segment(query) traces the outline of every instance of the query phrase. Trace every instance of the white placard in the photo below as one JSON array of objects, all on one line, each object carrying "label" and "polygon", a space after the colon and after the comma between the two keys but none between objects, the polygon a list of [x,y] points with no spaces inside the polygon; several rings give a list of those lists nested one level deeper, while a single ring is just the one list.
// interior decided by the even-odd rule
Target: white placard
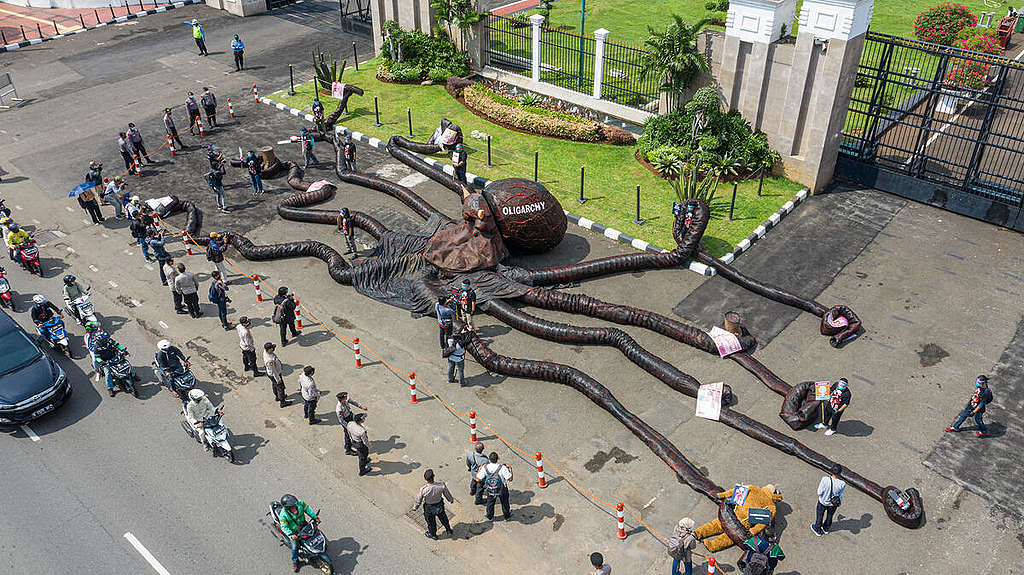
[{"label": "white placard", "polygon": [[736,335],[716,326],[710,330],[710,335],[715,343],[721,357],[725,357],[731,354],[742,350],[742,347]]},{"label": "white placard", "polygon": [[696,411],[696,416],[713,420],[719,420],[721,409],[721,404],[724,387],[724,382],[716,382],[701,385],[698,391]]}]

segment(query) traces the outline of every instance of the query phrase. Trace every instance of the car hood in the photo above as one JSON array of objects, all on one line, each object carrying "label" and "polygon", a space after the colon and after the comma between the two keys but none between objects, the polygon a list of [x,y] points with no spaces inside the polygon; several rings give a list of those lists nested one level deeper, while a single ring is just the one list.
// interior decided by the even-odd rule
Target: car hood
[{"label": "car hood", "polygon": [[57,371],[56,367],[46,355],[42,354],[37,360],[14,371],[0,376],[0,403],[7,404],[16,404],[51,388],[54,384]]}]

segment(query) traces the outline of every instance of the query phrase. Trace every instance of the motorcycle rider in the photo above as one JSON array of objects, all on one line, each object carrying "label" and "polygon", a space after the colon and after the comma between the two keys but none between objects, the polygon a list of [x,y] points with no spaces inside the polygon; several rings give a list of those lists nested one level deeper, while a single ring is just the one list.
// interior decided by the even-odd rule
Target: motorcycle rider
[{"label": "motorcycle rider", "polygon": [[97,342],[101,339],[101,335],[106,337],[107,335],[98,322],[90,321],[85,324],[86,333],[84,337],[84,344],[90,356],[93,368],[96,372],[94,380],[98,381],[100,370],[96,360],[95,349]]},{"label": "motorcycle rider", "polygon": [[222,412],[217,411],[210,400],[201,389],[195,388],[188,392],[188,401],[184,407],[184,414],[191,425],[199,432],[205,449],[208,451],[212,448],[206,441],[205,433],[201,433],[205,423],[210,418],[216,415],[222,415]]},{"label": "motorcycle rider", "polygon": [[[105,375],[107,390],[110,397],[115,396],[115,391],[112,373],[109,367],[109,362],[113,361],[121,352],[127,354],[125,347],[111,338],[101,329],[97,329],[93,334],[94,343],[92,352],[94,355],[94,362],[98,370],[102,369]],[[138,379],[132,367],[131,374],[132,379],[137,381]]]},{"label": "motorcycle rider", "polygon": [[70,274],[63,277],[63,297],[66,307],[80,323],[85,319],[81,315],[77,305],[71,303],[75,300],[89,294],[89,287],[83,287],[77,280],[75,276]]},{"label": "motorcycle rider", "polygon": [[41,335],[49,335],[41,325],[49,320],[55,315],[62,316],[61,310],[51,302],[49,302],[42,294],[37,294],[32,297],[34,304],[30,311],[30,315],[38,330]]},{"label": "motorcycle rider", "polygon": [[189,398],[181,393],[184,389],[180,390],[175,388],[174,380],[173,376],[182,374],[190,365],[181,350],[171,344],[167,339],[158,341],[158,350],[155,356],[158,369],[158,374],[168,388],[174,395],[182,400],[183,409],[186,405]]},{"label": "motorcycle rider", "polygon": [[14,223],[13,219],[8,216],[3,216],[0,220],[0,230],[2,234],[4,245],[9,247],[9,258],[14,261],[14,250],[10,248],[8,242],[8,237],[11,232],[10,227]]},{"label": "motorcycle rider", "polygon": [[299,572],[300,566],[298,552],[299,545],[298,534],[306,523],[305,518],[307,514],[315,523],[319,524],[320,520],[305,502],[290,494],[285,494],[280,501],[282,506],[279,512],[278,520],[283,533],[290,538],[293,567],[294,572]]},{"label": "motorcycle rider", "polygon": [[10,251],[11,259],[20,264],[22,263],[18,250],[22,245],[31,240],[30,235],[16,223],[12,222],[8,227],[9,232],[7,235],[7,244]]}]

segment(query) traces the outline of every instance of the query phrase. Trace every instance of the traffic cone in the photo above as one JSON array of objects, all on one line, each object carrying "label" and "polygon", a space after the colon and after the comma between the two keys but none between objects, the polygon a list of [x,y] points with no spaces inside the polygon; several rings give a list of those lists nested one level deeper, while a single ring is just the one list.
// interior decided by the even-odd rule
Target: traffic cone
[{"label": "traffic cone", "polygon": [[257,104],[259,101],[259,97],[257,87],[255,82],[252,87],[252,92],[254,96],[254,100]]},{"label": "traffic cone", "polygon": [[133,157],[133,161],[135,172],[136,170],[136,175],[140,178],[142,177],[141,170],[141,166],[140,161],[138,155],[134,155]]},{"label": "traffic cone", "polygon": [[535,456],[539,481],[537,486],[540,488],[547,488],[547,482],[544,474],[542,456],[541,452],[537,452]]},{"label": "traffic cone", "polygon": [[263,302],[263,301],[259,279],[257,275],[253,275],[252,278],[257,302]]},{"label": "traffic cone", "polygon": [[171,135],[167,135],[167,140],[171,157],[175,157],[176,153],[175,147],[174,146],[173,139]]},{"label": "traffic cone", "polygon": [[191,243],[188,238],[186,238],[183,243],[185,244],[186,250],[186,255],[188,256],[192,256],[193,254],[191,246]]},{"label": "traffic cone", "polygon": [[707,571],[708,575],[714,575],[717,571],[717,562],[714,557],[708,557]]},{"label": "traffic cone", "polygon": [[361,362],[360,345],[358,337],[353,339],[354,350],[355,360],[355,366],[357,369],[363,367]]},{"label": "traffic cone", "polygon": [[622,540],[625,540],[627,537],[624,527],[624,507],[623,503],[619,502],[616,507],[617,513],[617,537]]},{"label": "traffic cone", "polygon": [[197,124],[200,134],[201,137],[205,136],[205,133],[203,125],[201,118],[197,117],[196,122],[197,120]]},{"label": "traffic cone", "polygon": [[230,98],[227,98],[227,101],[229,113],[230,118],[234,119],[235,117],[233,110],[233,106]]},{"label": "traffic cone", "polygon": [[476,411],[471,411],[469,415],[470,437],[470,442],[475,444],[477,442],[476,425]]},{"label": "traffic cone", "polygon": [[415,373],[409,373],[410,391],[410,404],[418,404],[415,377]]},{"label": "traffic cone", "polygon": [[301,312],[301,306],[300,302],[297,298],[295,301],[296,307],[295,311],[296,319],[296,326],[299,330],[303,329],[302,319]]}]

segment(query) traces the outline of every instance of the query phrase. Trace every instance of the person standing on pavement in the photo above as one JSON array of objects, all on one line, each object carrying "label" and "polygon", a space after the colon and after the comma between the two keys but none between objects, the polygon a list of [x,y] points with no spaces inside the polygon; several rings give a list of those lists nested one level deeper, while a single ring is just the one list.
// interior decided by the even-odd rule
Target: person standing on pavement
[{"label": "person standing on pavement", "polygon": [[105,220],[100,211],[97,199],[91,188],[75,196],[81,208],[88,213],[92,220],[94,225],[97,225]]},{"label": "person standing on pavement", "polygon": [[348,208],[344,207],[340,209],[337,224],[337,230],[343,234],[347,249],[343,254],[353,254],[355,258],[359,256],[354,241],[354,231],[355,227],[353,223],[351,214]]},{"label": "person standing on pavement", "polygon": [[116,219],[124,219],[124,196],[126,192],[126,184],[123,176],[117,176],[108,182],[101,193],[101,198],[114,207],[115,215]]},{"label": "person standing on pavement", "polygon": [[168,138],[178,143],[179,150],[183,150],[185,147],[178,134],[171,112],[171,108],[165,108],[164,112],[163,121]]},{"label": "person standing on pavement", "polygon": [[85,182],[92,183],[96,189],[98,193],[102,193],[104,185],[102,174],[102,164],[98,163],[94,161],[90,161],[88,170],[85,176]]},{"label": "person standing on pavement", "polygon": [[140,165],[143,159],[149,164],[155,163],[149,156],[144,144],[141,134],[134,123],[128,123],[128,129],[126,133],[130,141],[134,153],[139,157]]},{"label": "person standing on pavement", "polygon": [[242,355],[243,367],[243,371],[251,369],[253,373],[254,378],[263,374],[258,371],[255,345],[251,330],[251,322],[247,316],[242,316],[239,321],[236,331],[239,337],[239,343]]},{"label": "person standing on pavement", "polygon": [[844,412],[851,402],[851,392],[848,387],[848,381],[844,378],[840,378],[837,382],[832,385],[830,398],[822,403],[822,422],[816,424],[815,429],[821,429],[828,428],[824,435],[830,436],[836,433],[839,422]]},{"label": "person standing on pavement", "polygon": [[602,554],[598,552],[592,552],[589,557],[591,565],[594,569],[589,575],[611,575],[611,567],[604,562],[604,559]]},{"label": "person standing on pavement", "polygon": [[148,262],[154,261],[149,252],[149,245],[146,240],[149,234],[149,230],[140,212],[137,212],[129,226],[129,232],[141,249],[144,259]]},{"label": "person standing on pavement", "polygon": [[[673,533],[669,540],[667,549],[669,556],[673,558],[671,575],[692,575],[693,571],[692,558],[692,551],[696,546],[698,539],[693,531],[695,524],[694,520],[688,517],[683,517],[674,528]],[[684,568],[680,572],[680,566]]]},{"label": "person standing on pavement", "polygon": [[216,116],[217,110],[217,104],[216,97],[208,87],[202,87],[203,92],[200,97],[200,103],[207,117],[208,123],[212,128],[217,126]]},{"label": "person standing on pavement", "polygon": [[230,45],[234,58],[234,62],[236,67],[236,71],[242,71],[244,68],[244,44],[240,39],[238,34],[235,34]]},{"label": "person standing on pavement", "polygon": [[231,326],[227,319],[227,303],[231,301],[227,294],[228,287],[227,287],[220,272],[215,270],[211,274],[211,284],[208,293],[208,297],[209,301],[217,306],[218,312],[218,316],[221,322],[223,329],[230,330]]},{"label": "person standing on pavement", "polygon": [[357,452],[352,449],[352,445],[351,438],[348,432],[347,424],[353,420],[354,416],[351,407],[354,406],[366,411],[367,408],[355,401],[349,398],[347,391],[342,391],[336,395],[337,400],[336,409],[337,416],[344,432],[345,448],[346,455],[357,455]]},{"label": "person standing on pavement", "polygon": [[128,137],[125,132],[120,132],[118,140],[118,148],[124,162],[127,173],[134,175],[135,173],[135,169],[131,146]]},{"label": "person standing on pavement", "polygon": [[445,529],[447,535],[452,538],[453,534],[445,509],[444,499],[453,504],[454,498],[443,482],[436,482],[433,469],[427,469],[424,473],[425,484],[420,489],[413,507],[413,511],[418,510],[422,504],[424,517],[427,525],[426,537],[437,540],[437,519]]},{"label": "person standing on pavement", "polygon": [[476,480],[476,476],[480,468],[489,462],[488,458],[483,453],[485,445],[481,442],[477,442],[474,446],[474,449],[467,452],[466,459],[467,468],[471,475],[470,492],[470,496],[474,498],[475,505],[485,505],[483,485]]},{"label": "person standing on pavement", "polygon": [[302,373],[298,379],[301,395],[304,401],[304,416],[308,421],[309,425],[318,424],[321,420],[316,417],[316,409],[318,400],[321,395],[320,391],[316,386],[313,376],[316,370],[311,366],[305,366]]},{"label": "person standing on pavement", "polygon": [[248,172],[253,190],[253,199],[264,193],[263,183],[261,178],[262,164],[261,158],[257,157],[254,151],[250,150],[244,159],[243,164]]},{"label": "person standing on pavement", "polygon": [[986,406],[993,401],[994,397],[992,392],[988,386],[988,377],[985,375],[980,375],[976,378],[975,385],[975,389],[973,394],[958,417],[952,425],[945,428],[945,432],[960,432],[960,425],[969,417],[973,417],[978,428],[975,435],[980,438],[988,437],[988,429],[983,420],[983,416],[986,410]]},{"label": "person standing on pavement", "polygon": [[224,253],[227,246],[224,238],[216,232],[212,232],[208,235],[210,239],[206,249],[206,258],[215,265],[217,271],[220,272],[220,276],[226,283],[227,271],[224,265]]},{"label": "person standing on pavement", "polygon": [[474,329],[472,321],[472,317],[475,312],[476,294],[471,285],[470,280],[467,278],[462,282],[460,290],[457,296],[457,307],[458,317],[466,326],[470,330]]},{"label": "person standing on pavement", "polygon": [[830,475],[824,477],[820,480],[817,492],[818,499],[816,509],[816,520],[811,526],[812,532],[819,537],[829,533],[835,512],[841,504],[844,496],[846,484],[840,477],[843,470],[842,466],[834,463],[830,470]]},{"label": "person standing on pavement", "polygon": [[222,161],[217,167],[211,168],[212,169],[203,175],[204,179],[215,194],[218,208],[223,214],[229,211],[227,207],[225,190],[223,184],[223,178],[227,172]]},{"label": "person standing on pavement", "polygon": [[441,349],[444,350],[448,345],[448,341],[452,336],[454,314],[454,310],[451,305],[451,296],[441,295],[435,305],[435,312],[437,319],[439,330],[439,340]]},{"label": "person standing on pavement", "polygon": [[367,431],[364,425],[367,413],[359,413],[354,415],[353,420],[345,425],[351,439],[352,443],[358,455],[359,476],[366,475],[369,471],[369,447]]},{"label": "person standing on pavement", "polygon": [[283,286],[278,289],[278,293],[274,299],[275,308],[272,317],[273,323],[279,324],[280,332],[280,338],[282,347],[287,346],[287,341],[286,336],[289,329],[293,338],[297,338],[302,332],[295,329],[295,313],[296,305],[293,294],[289,292],[287,287]]},{"label": "person standing on pavement", "polygon": [[189,313],[192,318],[200,318],[203,314],[199,306],[198,291],[199,284],[195,276],[192,272],[187,272],[184,264],[179,263],[177,266],[178,275],[174,281],[174,285],[181,294]]},{"label": "person standing on pavement", "polygon": [[175,312],[179,314],[184,314],[189,312],[184,308],[182,295],[180,290],[176,285],[175,280],[179,274],[172,258],[163,264],[163,271],[167,281],[165,285],[169,286],[172,296]]},{"label": "person standing on pavement", "polygon": [[465,356],[464,342],[468,335],[463,327],[463,330],[448,339],[448,347],[442,351],[442,356],[447,358],[448,362],[448,383],[456,383],[455,374],[458,373],[458,382],[461,387],[465,384],[464,372]]},{"label": "person standing on pavement", "polygon": [[452,156],[452,161],[456,180],[463,183],[467,183],[467,154],[462,143],[457,143]]},{"label": "person standing on pavement", "polygon": [[312,136],[306,128],[302,128],[300,132],[300,144],[304,159],[303,170],[308,169],[310,164],[317,165],[320,163],[314,152],[314,148],[315,142]]},{"label": "person standing on pavement", "polygon": [[275,353],[276,347],[272,342],[265,342],[264,347],[263,358],[266,373],[272,384],[272,389],[275,399],[281,408],[287,407],[290,403],[287,399],[283,377],[283,367],[280,360]]},{"label": "person standing on pavement", "polygon": [[324,120],[325,120],[324,113],[324,108],[318,97],[315,94],[311,108],[314,124],[318,132],[323,133],[327,132]]},{"label": "person standing on pavement", "polygon": [[199,50],[199,55],[207,57],[208,53],[205,43],[205,34],[203,29],[196,18],[191,21],[192,36]]},{"label": "person standing on pavement", "polygon": [[189,133],[194,136],[197,135],[196,129],[197,130],[200,118],[200,108],[193,92],[189,91],[186,98],[185,106],[189,119]]},{"label": "person standing on pavement", "polygon": [[477,472],[476,481],[483,483],[479,488],[484,490],[486,500],[485,515],[488,521],[493,521],[495,502],[500,500],[504,519],[508,521],[511,517],[511,512],[509,502],[508,482],[513,479],[512,471],[506,464],[498,463],[499,457],[496,452],[491,452],[488,456],[488,463],[482,466]]},{"label": "person standing on pavement", "polygon": [[165,246],[164,233],[162,229],[150,229],[149,236],[146,240],[148,246],[157,260],[159,273],[162,285],[167,286],[167,278],[165,268],[165,264],[172,259]]},{"label": "person standing on pavement", "polygon": [[346,135],[344,139],[343,148],[343,158],[345,170],[356,172],[356,148],[351,139],[351,135]]}]

